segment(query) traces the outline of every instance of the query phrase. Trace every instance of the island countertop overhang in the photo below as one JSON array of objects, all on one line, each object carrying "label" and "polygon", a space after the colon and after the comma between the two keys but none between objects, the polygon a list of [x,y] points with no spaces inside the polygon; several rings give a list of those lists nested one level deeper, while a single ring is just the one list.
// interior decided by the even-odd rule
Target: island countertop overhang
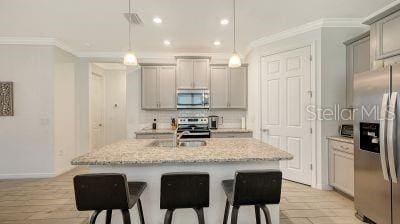
[{"label": "island countertop overhang", "polygon": [[172,148],[174,147],[152,147],[148,146],[155,140],[144,140],[130,139],[111,144],[97,150],[76,158],[71,161],[71,165],[92,165],[119,166],[130,165],[175,164],[198,163],[220,163],[251,162],[276,161],[293,159],[293,156],[287,152],[255,139],[221,139],[214,138],[206,140],[208,146],[196,147],[192,148],[188,147]]}]

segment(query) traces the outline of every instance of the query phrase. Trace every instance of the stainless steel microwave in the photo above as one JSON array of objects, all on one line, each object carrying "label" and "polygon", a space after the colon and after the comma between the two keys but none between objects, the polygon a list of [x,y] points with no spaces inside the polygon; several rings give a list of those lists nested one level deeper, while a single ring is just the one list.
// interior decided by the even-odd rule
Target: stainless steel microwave
[{"label": "stainless steel microwave", "polygon": [[208,109],[209,107],[209,90],[207,89],[181,89],[177,90],[177,108],[180,109]]}]

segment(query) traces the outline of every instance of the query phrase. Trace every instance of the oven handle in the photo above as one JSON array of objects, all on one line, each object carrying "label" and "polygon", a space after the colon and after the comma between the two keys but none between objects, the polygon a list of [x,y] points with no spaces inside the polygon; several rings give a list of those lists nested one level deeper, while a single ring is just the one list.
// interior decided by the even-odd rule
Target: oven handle
[{"label": "oven handle", "polygon": [[387,128],[386,130],[387,118],[387,110],[389,98],[389,96],[386,92],[386,94],[383,94],[381,106],[380,115],[380,128],[379,132],[380,132],[379,136],[380,152],[381,164],[382,168],[383,176],[386,181],[389,181],[388,169],[387,165],[386,152],[386,142],[387,144],[386,134]]},{"label": "oven handle", "polygon": [[397,99],[398,93],[396,92],[392,92],[390,100],[390,104],[388,114],[388,129],[387,133],[388,137],[387,136],[388,146],[388,158],[389,168],[391,179],[393,183],[397,183],[398,182],[397,173],[397,166],[396,168],[397,160],[397,156],[395,152],[396,142],[396,115]]}]

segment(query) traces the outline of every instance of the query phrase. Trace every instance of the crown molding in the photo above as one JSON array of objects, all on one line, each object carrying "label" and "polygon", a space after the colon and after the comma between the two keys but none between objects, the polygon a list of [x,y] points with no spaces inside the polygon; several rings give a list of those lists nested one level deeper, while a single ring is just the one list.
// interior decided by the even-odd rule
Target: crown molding
[{"label": "crown molding", "polygon": [[45,38],[39,37],[0,37],[0,44],[17,45],[34,45],[51,46],[55,46],[67,52],[76,56],[79,56],[78,52],[73,49],[63,42],[55,38],[49,38],[43,37]]},{"label": "crown molding", "polygon": [[316,20],[302,25],[285,30],[281,32],[264,37],[251,42],[246,50],[246,55],[254,49],[254,48],[285,39],[321,28],[331,27],[368,27],[362,24],[363,18],[324,18],[322,19]]}]

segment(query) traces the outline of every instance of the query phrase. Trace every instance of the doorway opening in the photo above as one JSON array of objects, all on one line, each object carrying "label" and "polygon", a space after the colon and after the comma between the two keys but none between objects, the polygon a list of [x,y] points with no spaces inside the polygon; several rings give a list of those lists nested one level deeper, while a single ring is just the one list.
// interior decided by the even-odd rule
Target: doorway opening
[{"label": "doorway opening", "polygon": [[126,66],[118,63],[91,63],[90,76],[90,80],[89,84],[90,88],[90,140],[91,150],[95,150],[109,144],[122,140],[126,138]]}]

